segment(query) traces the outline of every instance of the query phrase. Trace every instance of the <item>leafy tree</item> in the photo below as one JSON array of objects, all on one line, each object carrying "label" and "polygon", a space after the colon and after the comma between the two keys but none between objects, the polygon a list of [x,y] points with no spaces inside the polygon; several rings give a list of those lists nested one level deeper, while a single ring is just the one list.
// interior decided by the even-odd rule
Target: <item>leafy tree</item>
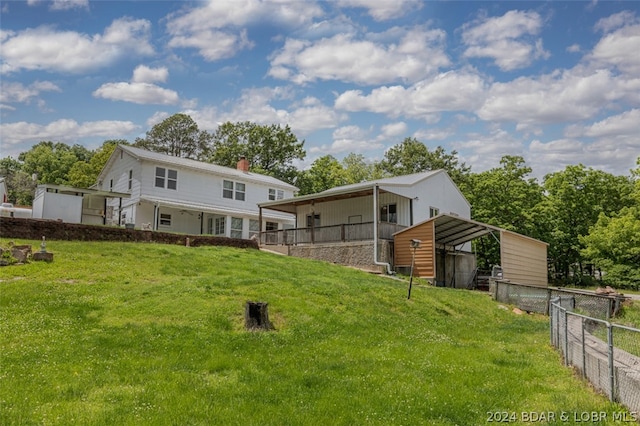
[{"label": "leafy tree", "polygon": [[7,189],[8,202],[18,205],[31,205],[34,195],[36,184],[30,175],[22,171],[22,162],[10,157],[0,159],[0,176],[4,176]]},{"label": "leafy tree", "polygon": [[347,184],[347,176],[345,170],[338,160],[330,155],[326,155],[315,160],[309,169],[300,173],[297,184],[300,189],[299,195],[310,194],[320,192],[338,186]]},{"label": "leafy tree", "polygon": [[346,184],[359,183],[375,179],[374,174],[374,165],[366,162],[364,156],[361,154],[349,153],[342,161],[342,167],[344,168]]},{"label": "leafy tree", "polygon": [[584,247],[580,238],[588,235],[590,227],[595,225],[601,214],[611,217],[615,213],[632,204],[631,193],[633,186],[629,177],[611,175],[605,172],[588,168],[581,164],[567,166],[565,170],[547,175],[543,184],[547,197],[540,207],[551,222],[551,226],[549,255],[553,262],[555,271],[559,278],[566,282],[571,279],[579,284],[583,280],[584,262],[581,252]]},{"label": "leafy tree", "polygon": [[[465,188],[465,195],[472,206],[472,216],[476,220],[537,238],[541,238],[539,224],[536,218],[536,207],[543,199],[542,188],[535,178],[528,177],[532,171],[521,156],[503,156],[500,162],[501,167],[495,168],[481,173],[469,175]],[[499,262],[500,256],[498,243],[494,238],[486,237],[477,242],[478,259],[485,269]]]},{"label": "leafy tree", "polygon": [[637,205],[633,207],[623,208],[621,212],[611,217],[601,213],[597,222],[588,235],[580,238],[585,248],[581,251],[584,257],[595,264],[598,268],[605,271],[603,278],[605,284],[614,287],[640,290],[640,209]]},{"label": "leafy tree", "polygon": [[89,161],[79,162],[75,163],[69,172],[68,177],[69,184],[76,187],[87,188],[95,184],[98,176],[101,171],[118,144],[129,145],[128,141],[124,140],[108,140],[103,142],[101,147],[94,151]]},{"label": "leafy tree", "polygon": [[248,161],[252,171],[269,175],[292,184],[297,175],[297,170],[293,164],[293,160],[303,160],[306,154],[303,147],[304,141],[300,142],[292,132],[289,126],[282,127],[278,125],[260,125],[250,122],[241,122],[235,123],[227,122],[220,125],[212,137],[212,151],[208,161],[228,167],[235,167],[240,157],[244,156]]},{"label": "leafy tree", "polygon": [[201,160],[207,157],[211,135],[205,131],[200,131],[196,123],[189,115],[178,113],[153,126],[146,134],[145,138],[137,138],[134,145],[148,150],[173,156]]},{"label": "leafy tree", "polygon": [[610,217],[601,212],[596,223],[590,230],[589,234],[579,239],[584,246],[582,254],[586,259],[592,262],[601,270],[605,271],[603,278],[604,283],[609,286],[640,290],[640,157],[638,157],[636,170],[632,170],[631,177],[634,181],[632,193],[630,197],[633,204],[629,207],[625,207],[619,212]]},{"label": "leafy tree", "polygon": [[442,169],[446,170],[450,177],[459,185],[463,184],[470,172],[470,168],[464,163],[460,164],[455,150],[448,154],[440,145],[435,150],[430,151],[426,145],[414,138],[405,138],[403,142],[390,148],[384,155],[384,157],[376,166],[377,170],[383,174],[394,176],[404,175],[422,172],[432,170]]},{"label": "leafy tree", "polygon": [[72,147],[63,143],[56,143],[48,141],[44,141],[34,146],[29,151],[21,153],[18,158],[23,163],[22,167],[22,171],[28,175],[37,174],[37,183],[65,184],[69,184],[68,175],[69,172],[76,162],[83,162],[88,160],[92,155],[90,151],[80,145],[75,145]]}]

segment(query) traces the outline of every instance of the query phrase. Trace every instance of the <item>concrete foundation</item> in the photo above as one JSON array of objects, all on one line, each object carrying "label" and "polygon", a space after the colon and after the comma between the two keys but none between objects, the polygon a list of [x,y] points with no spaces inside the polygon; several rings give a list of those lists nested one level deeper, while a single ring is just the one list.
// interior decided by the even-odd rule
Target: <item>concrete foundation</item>
[{"label": "concrete foundation", "polygon": [[[374,241],[361,241],[359,242],[322,244],[290,246],[289,253],[292,256],[320,260],[343,265],[350,266],[373,272],[386,273],[386,267],[374,264]],[[391,263],[393,258],[392,254],[393,246],[393,242],[381,239],[378,243],[378,261]]]}]

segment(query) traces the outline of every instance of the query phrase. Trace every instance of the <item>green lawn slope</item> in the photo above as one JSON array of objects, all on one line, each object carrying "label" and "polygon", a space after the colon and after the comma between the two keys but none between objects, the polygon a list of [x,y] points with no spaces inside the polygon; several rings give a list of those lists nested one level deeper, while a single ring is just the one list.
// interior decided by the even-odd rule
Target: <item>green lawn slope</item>
[{"label": "green lawn slope", "polygon": [[[550,424],[583,424],[582,413],[603,412],[608,425],[622,408],[593,391],[562,364],[559,356],[549,345],[547,317],[520,315],[499,308],[486,294],[418,285],[413,288],[411,300],[406,299],[407,283],[330,264],[280,256],[253,250],[212,247],[195,248],[150,244],[48,241],[47,248],[56,255],[53,264],[39,262],[0,268],[0,425],[211,425],[485,425],[506,415],[512,424],[526,424],[530,414],[551,416]],[[275,332],[244,331],[244,305],[247,300],[267,302]],[[16,245],[30,242],[38,250],[38,241],[16,241]]]}]

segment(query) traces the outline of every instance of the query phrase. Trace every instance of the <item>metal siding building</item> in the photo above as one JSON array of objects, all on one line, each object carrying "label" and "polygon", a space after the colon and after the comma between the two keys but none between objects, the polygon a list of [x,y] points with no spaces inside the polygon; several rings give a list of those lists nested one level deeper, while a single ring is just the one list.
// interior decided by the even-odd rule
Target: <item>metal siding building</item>
[{"label": "metal siding building", "polygon": [[413,252],[411,245],[411,239],[421,240],[421,245],[415,252],[414,276],[445,282],[453,282],[453,286],[465,287],[466,283],[459,282],[467,280],[475,273],[475,255],[461,250],[465,244],[477,238],[492,233],[499,235],[501,250],[501,264],[504,279],[519,283],[540,286],[547,286],[547,243],[493,226],[461,217],[443,214],[417,224],[394,234],[394,267],[406,269],[411,267]]}]

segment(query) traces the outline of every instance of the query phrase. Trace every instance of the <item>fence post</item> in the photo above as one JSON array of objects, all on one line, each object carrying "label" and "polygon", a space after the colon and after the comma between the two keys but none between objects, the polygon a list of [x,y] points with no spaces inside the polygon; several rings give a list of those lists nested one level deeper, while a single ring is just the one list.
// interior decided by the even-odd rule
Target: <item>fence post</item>
[{"label": "fence post", "polygon": [[585,318],[581,318],[581,330],[582,338],[581,336],[582,342],[581,340],[582,346],[582,375],[584,379],[586,376],[586,344],[585,339],[586,341],[585,334],[585,322],[586,322]]},{"label": "fence post", "polygon": [[554,325],[554,317],[555,311],[551,305],[549,305],[549,309],[550,327],[550,342],[551,346],[555,346],[554,343],[553,329]]},{"label": "fence post", "polygon": [[610,400],[615,402],[615,387],[614,389],[615,376],[614,353],[613,330],[612,325],[607,321],[608,341],[608,358],[609,364],[610,386]]},{"label": "fence post", "polygon": [[569,366],[568,357],[568,312],[566,309],[564,312],[564,352],[565,366]]}]

